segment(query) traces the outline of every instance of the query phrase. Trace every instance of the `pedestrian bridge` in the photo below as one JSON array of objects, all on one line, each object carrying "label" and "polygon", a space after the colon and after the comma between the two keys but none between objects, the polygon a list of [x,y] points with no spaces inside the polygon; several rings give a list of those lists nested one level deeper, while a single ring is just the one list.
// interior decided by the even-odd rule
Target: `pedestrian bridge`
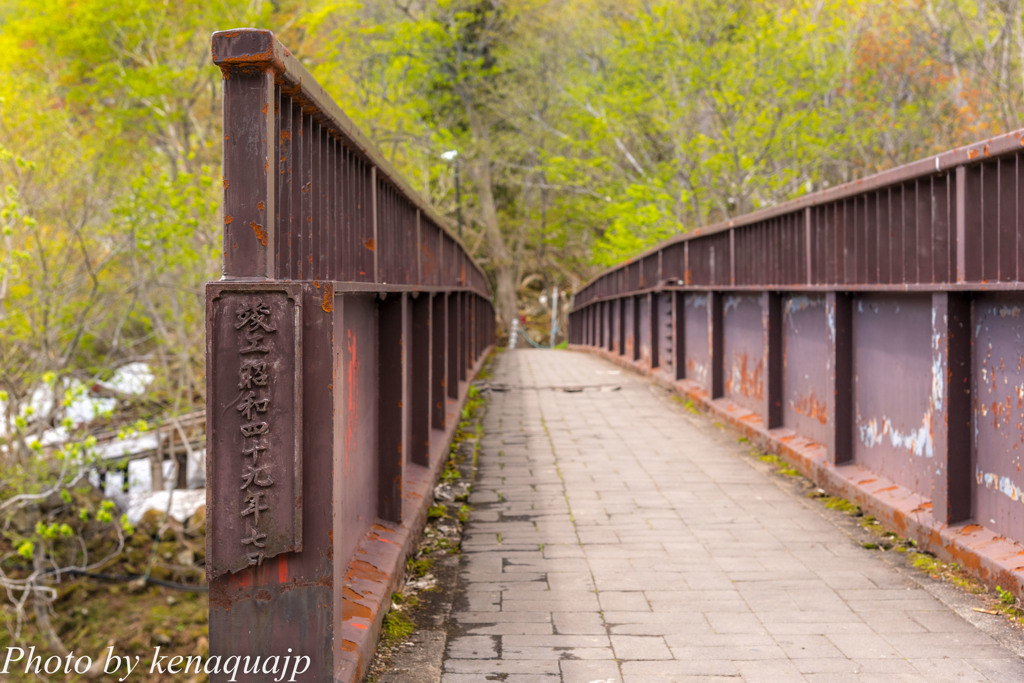
[{"label": "pedestrian bridge", "polygon": [[[712,676],[786,680],[911,679],[1021,680],[1020,641],[992,616],[954,603],[939,588],[858,545],[832,517],[746,455],[752,441],[779,453],[818,486],[858,504],[920,548],[962,563],[981,578],[1021,594],[1024,583],[1024,533],[1019,449],[1024,429],[1024,329],[1021,317],[1024,250],[1020,214],[1022,133],[1013,133],[690,234],[599,275],[575,294],[568,351],[515,351],[496,355],[491,392],[444,673],[445,680],[682,680]],[[213,34],[213,58],[224,73],[224,277],[207,288],[208,563],[211,655],[308,655],[311,681],[358,681],[367,668],[386,610],[423,523],[474,379],[494,346],[496,325],[487,277],[436,213],[414,193],[270,31],[242,29]],[[667,397],[673,395],[705,414],[695,416]]]}]

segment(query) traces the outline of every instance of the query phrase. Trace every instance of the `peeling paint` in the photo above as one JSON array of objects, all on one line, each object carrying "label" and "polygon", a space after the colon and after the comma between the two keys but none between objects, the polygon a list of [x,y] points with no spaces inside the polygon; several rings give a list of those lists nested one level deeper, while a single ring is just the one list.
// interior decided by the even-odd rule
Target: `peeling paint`
[{"label": "peeling paint", "polygon": [[930,458],[934,458],[934,447],[932,433],[932,412],[930,408],[923,416],[921,427],[913,431],[903,432],[895,428],[889,418],[883,417],[880,427],[877,419],[864,420],[858,414],[857,425],[860,441],[869,449],[885,443],[886,437],[893,448],[906,449],[916,456]]},{"label": "peeling paint", "polygon": [[799,311],[803,311],[809,308],[814,308],[822,305],[823,301],[822,297],[814,297],[803,295],[787,297],[785,301],[785,313],[790,314]]},{"label": "peeling paint", "polygon": [[265,247],[268,245],[268,236],[266,231],[263,226],[255,222],[250,222],[250,226],[261,245]]},{"label": "peeling paint", "polygon": [[815,420],[824,426],[828,421],[828,405],[827,400],[819,400],[814,391],[812,390],[805,396],[799,394],[789,401],[791,408],[797,413]]},{"label": "peeling paint", "polygon": [[980,468],[976,468],[976,482],[978,486],[984,486],[986,489],[998,491],[1012,500],[1016,502],[1024,502],[1024,491],[1013,480],[1006,476],[1001,476],[995,473],[985,472]]}]

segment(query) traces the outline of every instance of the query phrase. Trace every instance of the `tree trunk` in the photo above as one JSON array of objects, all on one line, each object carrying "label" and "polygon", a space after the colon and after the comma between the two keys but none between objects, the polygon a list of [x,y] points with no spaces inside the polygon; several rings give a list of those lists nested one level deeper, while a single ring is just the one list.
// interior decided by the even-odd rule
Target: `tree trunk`
[{"label": "tree trunk", "polygon": [[470,173],[477,190],[482,221],[492,267],[495,273],[496,290],[493,295],[497,321],[499,335],[511,325],[511,320],[518,315],[516,288],[517,274],[510,251],[500,228],[493,190],[493,179],[491,171],[491,153],[489,129],[476,108],[469,93],[461,93],[471,133],[476,145],[476,152],[468,164]]},{"label": "tree trunk", "polygon": [[470,165],[470,171],[477,189],[484,231],[492,266],[495,272],[496,288],[494,295],[494,302],[499,329],[504,329],[511,324],[512,318],[518,315],[516,291],[516,275],[513,262],[500,227],[493,192],[489,155],[481,152]]}]

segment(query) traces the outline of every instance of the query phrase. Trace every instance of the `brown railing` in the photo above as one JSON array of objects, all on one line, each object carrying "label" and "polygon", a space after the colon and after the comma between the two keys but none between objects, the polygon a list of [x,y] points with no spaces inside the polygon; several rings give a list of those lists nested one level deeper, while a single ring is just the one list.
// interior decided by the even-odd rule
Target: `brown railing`
[{"label": "brown railing", "polygon": [[1024,535],[1024,315],[1024,131],[1018,131],[684,235],[599,275],[576,294],[570,320],[570,341],[634,366],[687,393],[790,455],[810,477],[869,506],[894,526],[940,554],[962,559],[986,578],[1024,589],[1024,564],[1016,561]]},{"label": "brown railing", "polygon": [[224,75],[224,278],[207,289],[208,543],[211,655],[309,656],[309,680],[355,680],[362,677],[406,556],[425,516],[473,378],[494,338],[494,316],[486,277],[437,214],[411,190],[286,49],[267,30],[243,29],[215,33],[212,41],[213,59]]}]

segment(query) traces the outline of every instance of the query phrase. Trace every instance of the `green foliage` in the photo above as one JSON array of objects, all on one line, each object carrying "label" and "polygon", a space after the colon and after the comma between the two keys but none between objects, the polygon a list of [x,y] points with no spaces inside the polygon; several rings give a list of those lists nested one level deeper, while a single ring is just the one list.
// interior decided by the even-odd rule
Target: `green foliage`
[{"label": "green foliage", "polygon": [[428,573],[433,566],[434,560],[428,557],[412,558],[411,556],[407,561],[406,566],[406,570],[409,575],[418,578],[422,577]]},{"label": "green foliage", "polygon": [[388,612],[384,619],[382,629],[384,638],[390,642],[394,642],[402,640],[412,634],[415,629],[415,625],[407,615],[400,611],[393,609]]}]

